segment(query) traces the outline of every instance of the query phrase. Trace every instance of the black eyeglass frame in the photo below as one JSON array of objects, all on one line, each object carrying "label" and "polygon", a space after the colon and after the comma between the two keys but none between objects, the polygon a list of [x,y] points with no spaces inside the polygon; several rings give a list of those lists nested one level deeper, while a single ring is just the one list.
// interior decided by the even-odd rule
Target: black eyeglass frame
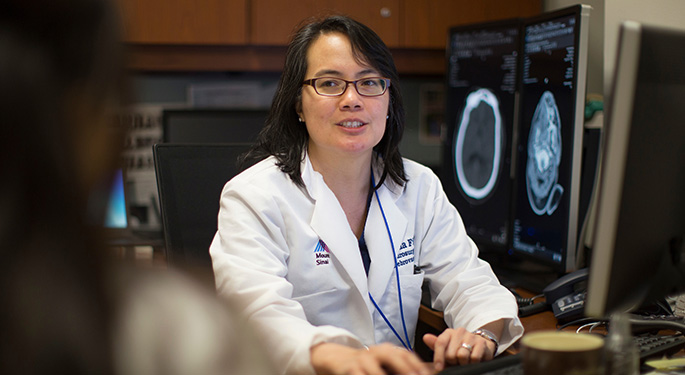
[{"label": "black eyeglass frame", "polygon": [[[355,89],[360,96],[369,97],[373,97],[380,96],[386,93],[391,84],[391,80],[387,78],[381,77],[367,77],[356,80],[351,81],[336,77],[318,77],[303,81],[302,84],[312,86],[317,94],[321,96],[329,97],[333,97],[342,96],[346,91],[349,85],[349,84],[353,84]],[[338,94],[323,94],[319,92],[315,84],[316,80],[329,79],[341,81],[345,82],[345,86],[343,90]],[[358,82],[372,79],[378,79],[382,80],[386,83],[381,93],[372,95],[364,94],[360,92],[357,86]]]}]

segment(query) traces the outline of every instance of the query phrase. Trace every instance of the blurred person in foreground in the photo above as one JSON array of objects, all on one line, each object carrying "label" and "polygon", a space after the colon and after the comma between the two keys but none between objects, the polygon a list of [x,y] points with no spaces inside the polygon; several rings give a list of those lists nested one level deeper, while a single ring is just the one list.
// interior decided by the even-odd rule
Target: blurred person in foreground
[{"label": "blurred person in foreground", "polygon": [[123,96],[123,54],[117,15],[106,0],[1,0],[0,5],[0,154],[0,333],[0,374],[269,374],[271,369],[242,319],[213,295],[171,271],[135,269],[117,262],[108,254],[97,225],[89,220],[95,208],[96,217],[104,217],[104,204],[89,203],[89,197],[106,195],[97,192],[112,175],[118,161],[122,135],[108,120]]}]

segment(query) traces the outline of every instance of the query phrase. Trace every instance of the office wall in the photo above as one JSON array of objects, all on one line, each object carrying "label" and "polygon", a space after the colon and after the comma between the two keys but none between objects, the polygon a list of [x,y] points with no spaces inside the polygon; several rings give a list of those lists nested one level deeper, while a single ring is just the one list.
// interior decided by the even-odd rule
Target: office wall
[{"label": "office wall", "polygon": [[620,23],[626,20],[632,20],[650,24],[676,28],[685,29],[685,1],[681,0],[604,0],[605,4],[605,29],[604,42],[605,46],[604,55],[604,76],[605,92],[608,93],[612,83],[613,69],[616,57],[616,48],[618,41],[619,27]]},{"label": "office wall", "polygon": [[627,20],[633,20],[645,23],[685,29],[685,0],[586,0],[582,1],[572,0],[543,0],[543,10],[548,11],[558,9],[579,3],[587,4],[593,7],[591,16],[587,92],[602,94],[606,97],[609,93],[614,69],[620,22]]}]

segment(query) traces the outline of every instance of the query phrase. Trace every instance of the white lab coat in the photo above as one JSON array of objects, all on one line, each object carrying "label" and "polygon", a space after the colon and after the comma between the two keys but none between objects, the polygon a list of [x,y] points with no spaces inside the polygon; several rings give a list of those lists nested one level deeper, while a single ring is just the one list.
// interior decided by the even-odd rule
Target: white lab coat
[{"label": "white lab coat", "polygon": [[[310,346],[322,342],[334,342],[359,347],[385,342],[402,345],[371,301],[370,294],[400,336],[406,341],[400,308],[400,296],[408,337],[413,345],[423,280],[429,280],[433,307],[443,311],[447,324],[452,327],[463,327],[472,331],[490,322],[503,318],[506,322],[499,353],[523,334],[514,297],[499,283],[488,264],[477,258],[477,248],[467,235],[457,210],[449,202],[437,177],[427,168],[411,161],[404,161],[408,181],[403,188],[387,180],[374,196],[369,208],[364,235],[372,262],[367,279],[356,238],[339,203],[318,172],[314,171],[307,156],[302,163],[302,177],[306,188],[297,187],[275,164],[275,158],[271,157],[248,169],[228,182],[222,191],[217,233],[210,248],[218,291],[222,295],[240,296],[247,302],[246,311],[264,338],[269,352],[284,373],[302,374],[313,373],[309,356]],[[386,217],[396,256],[393,252],[383,212]],[[381,167],[373,166],[376,182]],[[399,296],[396,263],[402,292]]]}]

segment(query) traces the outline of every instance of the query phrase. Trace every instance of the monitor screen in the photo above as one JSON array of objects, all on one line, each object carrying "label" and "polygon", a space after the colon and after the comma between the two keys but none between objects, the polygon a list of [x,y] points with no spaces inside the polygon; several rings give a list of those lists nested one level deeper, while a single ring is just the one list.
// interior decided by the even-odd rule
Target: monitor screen
[{"label": "monitor screen", "polygon": [[122,169],[117,169],[115,172],[108,198],[104,223],[104,227],[107,228],[124,229],[128,227],[127,211],[126,207],[124,179]]},{"label": "monitor screen", "polygon": [[625,22],[621,27],[619,46],[606,127],[606,141],[603,155],[598,198],[586,306],[586,316],[607,317],[612,313],[629,311],[685,288],[685,159],[685,39],[685,30],[677,31],[647,26],[634,22]]},{"label": "monitor screen", "polygon": [[259,132],[263,127],[268,113],[267,109],[168,109],[163,111],[162,119],[163,131],[163,139],[165,143],[195,143],[199,144],[216,143],[253,143],[256,139]]},{"label": "monitor screen", "polygon": [[516,170],[514,191],[511,252],[547,264],[557,272],[562,273],[576,269],[576,249],[579,223],[578,217],[585,96],[589,7],[580,5],[525,20],[522,33],[523,39],[520,96],[520,113],[516,149]]},{"label": "monitor screen", "polygon": [[511,148],[515,115],[520,42],[520,20],[513,19],[499,22],[469,25],[450,29],[447,54],[448,68],[446,87],[446,114],[448,130],[443,149],[443,185],[450,200],[456,207],[462,217],[468,234],[482,249],[493,248],[506,248],[509,240],[511,187]]}]

